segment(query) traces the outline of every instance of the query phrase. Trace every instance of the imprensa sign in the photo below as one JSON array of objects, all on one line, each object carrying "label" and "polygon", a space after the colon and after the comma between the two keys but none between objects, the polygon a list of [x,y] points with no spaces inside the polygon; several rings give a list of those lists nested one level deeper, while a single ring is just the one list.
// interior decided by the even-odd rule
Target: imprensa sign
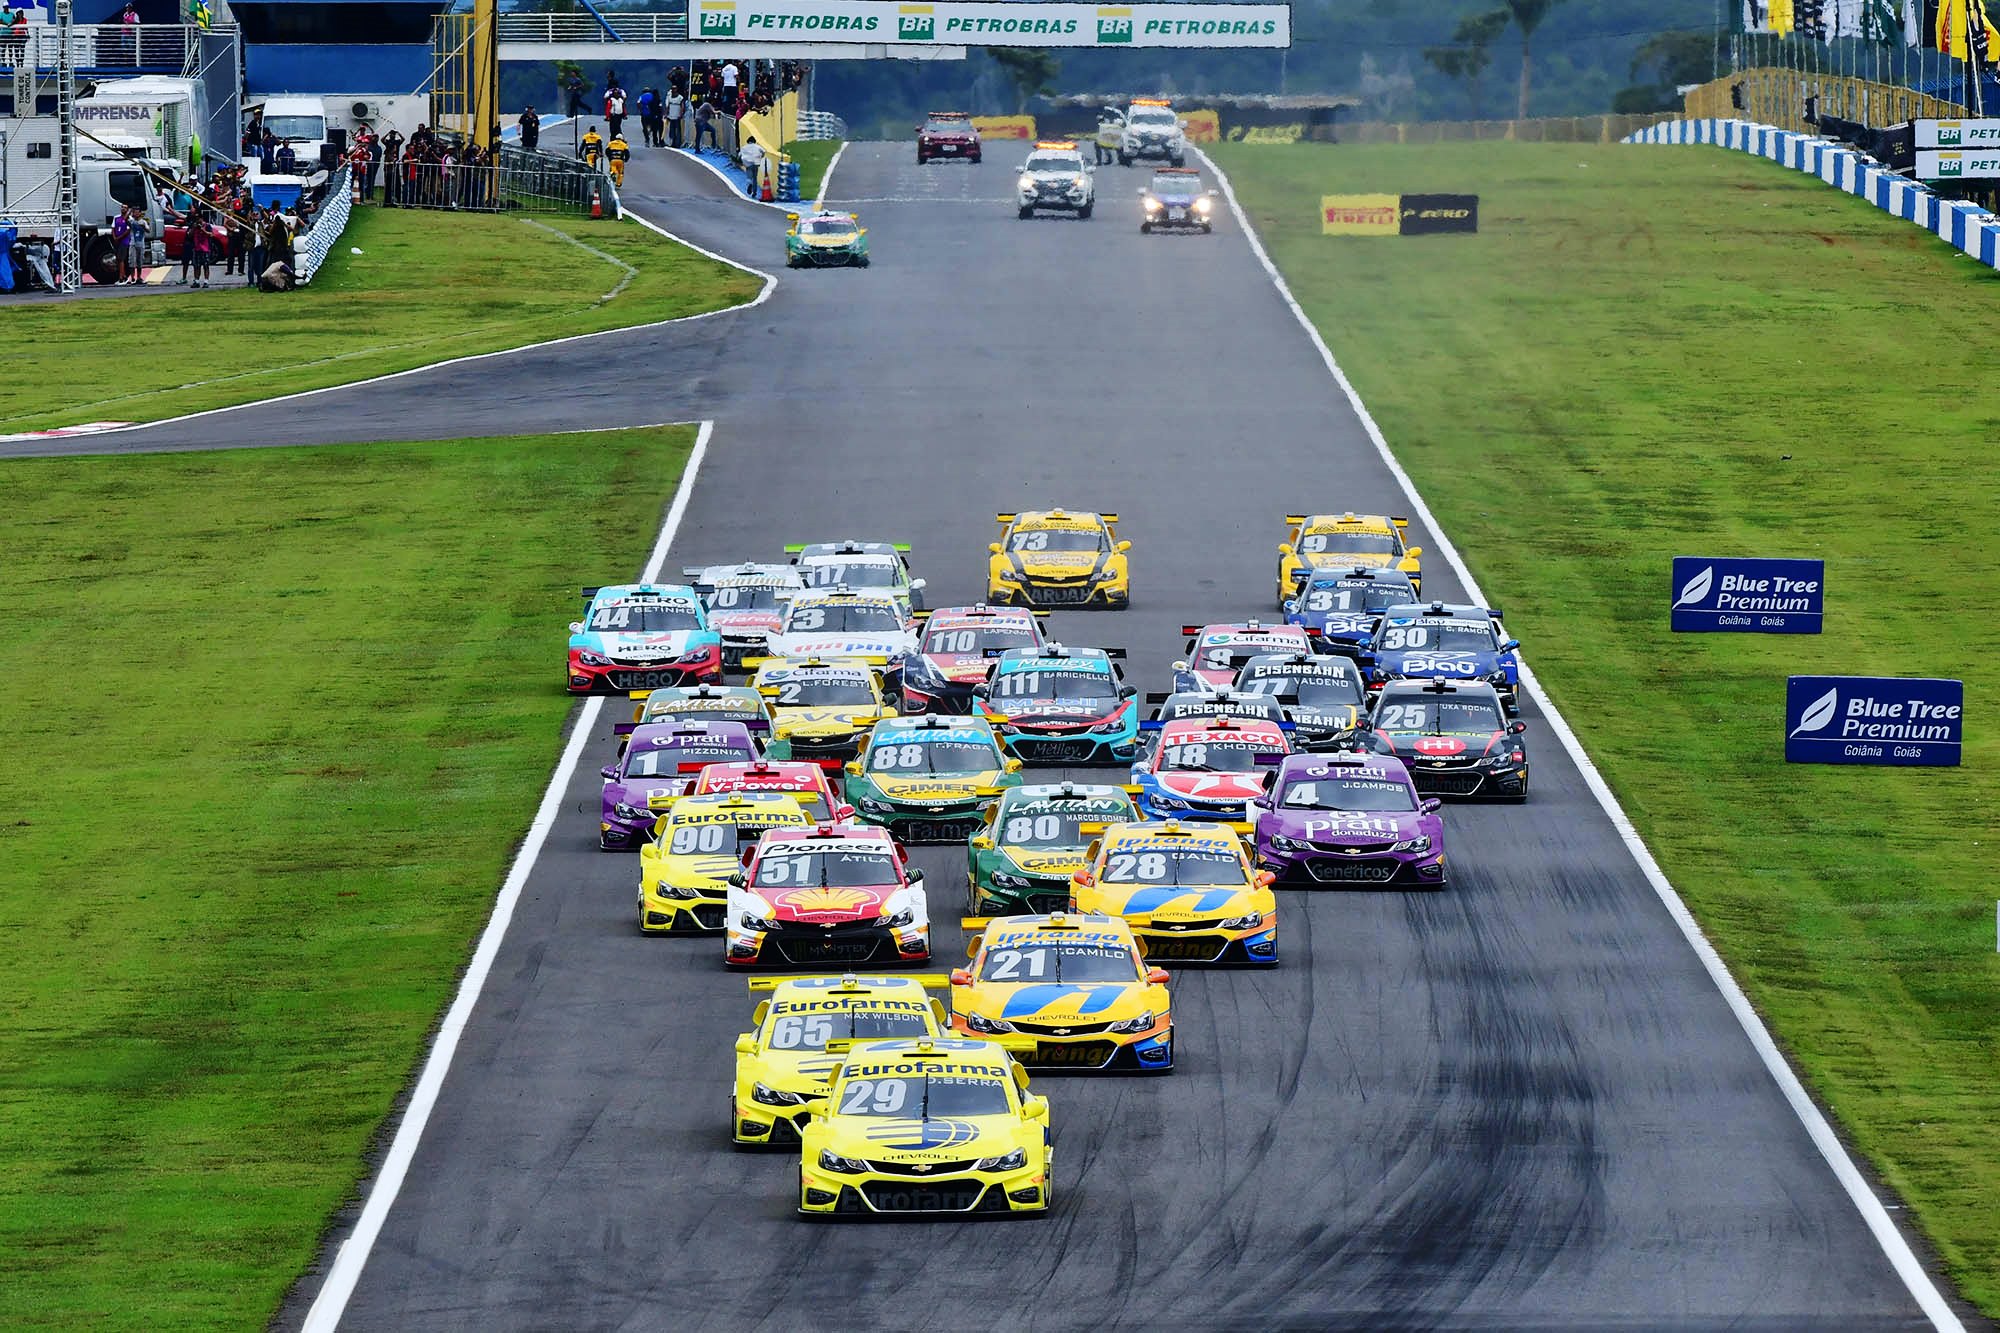
[{"label": "imprensa sign", "polygon": [[1963,686],[1959,680],[1836,676],[1793,676],[1788,679],[1785,724],[1785,755],[1787,762],[1806,763],[1929,766],[1959,766],[1962,742]]},{"label": "imprensa sign", "polygon": [[1821,633],[1824,591],[1823,561],[1804,559],[1734,558],[1678,556],[1672,562],[1670,629],[1677,632]]},{"label": "imprensa sign", "polygon": [[1290,4],[1173,3],[1117,5],[1016,2],[1012,0],[938,0],[932,3],[905,3],[900,0],[689,0],[689,33],[693,38],[722,41],[802,41],[863,44],[1020,45],[1071,47],[1289,48]]}]

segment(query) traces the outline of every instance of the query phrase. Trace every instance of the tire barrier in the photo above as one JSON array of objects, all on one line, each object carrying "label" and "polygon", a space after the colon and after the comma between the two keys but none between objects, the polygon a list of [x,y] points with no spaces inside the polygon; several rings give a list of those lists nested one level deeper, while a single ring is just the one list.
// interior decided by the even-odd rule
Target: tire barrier
[{"label": "tire barrier", "polygon": [[1815,176],[1838,189],[1859,196],[1884,211],[1926,229],[1985,266],[2000,269],[2000,217],[1968,202],[1942,198],[1920,183],[1894,173],[1848,146],[1815,136],[1732,118],[1667,121],[1627,136],[1622,142],[1650,144],[1708,144],[1750,153]]},{"label": "tire barrier", "polygon": [[309,284],[343,234],[353,207],[348,177],[351,169],[344,162],[329,185],[312,227],[297,238],[294,246],[297,282],[301,285]]}]

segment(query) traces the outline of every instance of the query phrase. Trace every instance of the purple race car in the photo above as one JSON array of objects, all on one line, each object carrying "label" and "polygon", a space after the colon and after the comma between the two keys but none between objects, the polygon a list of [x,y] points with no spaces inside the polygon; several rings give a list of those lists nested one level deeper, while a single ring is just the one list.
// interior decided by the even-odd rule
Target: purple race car
[{"label": "purple race car", "polygon": [[1402,761],[1392,756],[1347,752],[1331,754],[1296,754],[1284,759],[1268,793],[1256,800],[1255,847],[1260,865],[1292,884],[1440,888],[1447,884],[1439,799],[1420,797]]},{"label": "purple race car", "polygon": [[[758,750],[747,727],[739,721],[679,721],[642,725],[631,731],[625,753],[618,762],[603,768],[600,845],[603,850],[628,850],[643,845],[667,803],[688,791],[702,768],[712,763],[757,760]],[[655,798],[661,798],[660,809],[649,804]]]}]

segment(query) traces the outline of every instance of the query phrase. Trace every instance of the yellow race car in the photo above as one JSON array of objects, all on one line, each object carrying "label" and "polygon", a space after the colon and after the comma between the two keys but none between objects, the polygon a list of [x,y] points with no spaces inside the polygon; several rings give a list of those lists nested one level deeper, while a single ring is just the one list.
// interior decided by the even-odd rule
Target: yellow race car
[{"label": "yellow race car", "polygon": [[1405,547],[1404,534],[1410,520],[1399,516],[1345,514],[1290,515],[1285,518],[1291,529],[1288,540],[1279,546],[1280,560],[1277,572],[1277,602],[1281,610],[1297,594],[1314,568],[1391,568],[1407,573],[1414,588],[1420,589],[1422,547]]},{"label": "yellow race car", "polygon": [[745,666],[754,671],[751,685],[772,702],[773,729],[765,750],[767,758],[809,760],[832,770],[857,756],[869,730],[881,719],[900,715],[885,697],[879,672],[870,663],[850,659],[808,657],[748,659]]},{"label": "yellow race car", "polygon": [[1146,947],[1147,958],[1161,961],[1246,963],[1269,966],[1277,962],[1277,925],[1272,873],[1255,868],[1236,830],[1226,824],[1169,821],[1113,825],[1088,850],[1088,867],[1072,876],[1076,911],[1123,916]]},{"label": "yellow race car", "polygon": [[654,822],[654,836],[640,851],[639,926],[644,933],[716,933],[723,930],[728,890],[727,877],[741,868],[740,851],[771,827],[810,826],[812,818],[793,794],[775,791],[734,791],[674,797],[669,812]]},{"label": "yellow race car", "polygon": [[1057,914],[964,920],[972,967],[952,972],[954,1030],[970,1036],[1025,1040],[1020,1059],[1031,1066],[1084,1070],[1120,1068],[1163,1073],[1172,1070],[1172,1018],[1166,971],[1148,965],[1129,922],[1107,914]]},{"label": "yellow race car", "polygon": [[1027,1071],[998,1044],[976,1040],[919,1038],[849,1043],[827,1099],[810,1115],[802,1134],[799,1211],[806,1216],[938,1213],[998,1213],[1046,1212],[1052,1201],[1049,1111],[1046,1100],[1029,1092]]},{"label": "yellow race car", "polygon": [[1059,509],[996,514],[1004,529],[1002,541],[990,544],[987,602],[1003,605],[1125,608],[1129,603],[1128,541],[1115,539],[1114,529],[1119,515]]},{"label": "yellow race car", "polygon": [[740,1148],[798,1143],[809,1106],[824,1099],[841,1057],[828,1051],[829,1042],[944,1036],[947,1014],[942,1002],[925,996],[925,987],[946,984],[942,976],[847,976],[840,977],[753,978],[748,982],[751,993],[770,992],[769,998],[758,1003],[753,1021],[756,1029],[736,1039],[735,1084],[731,1104],[731,1139]]}]

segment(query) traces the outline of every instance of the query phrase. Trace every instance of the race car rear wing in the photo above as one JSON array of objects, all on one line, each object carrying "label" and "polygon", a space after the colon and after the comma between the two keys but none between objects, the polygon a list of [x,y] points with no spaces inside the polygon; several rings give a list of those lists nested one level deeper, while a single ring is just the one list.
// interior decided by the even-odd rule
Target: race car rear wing
[{"label": "race car rear wing", "polygon": [[[1122,647],[1072,649],[1065,647],[1063,656],[1082,651],[1092,651],[1102,653],[1108,660],[1127,660],[1127,650]],[[982,657],[989,659],[996,659],[1006,653],[1019,649],[987,647],[982,649]],[[1052,660],[1061,660],[1060,656],[1045,649],[1034,655],[1039,658],[1048,658]],[[1036,616],[1048,616],[1048,611],[1035,611]]]},{"label": "race car rear wing", "polygon": [[[893,986],[897,983],[914,982],[927,989],[945,990],[950,986],[948,973],[917,973],[890,975],[885,974],[877,975],[848,973],[837,983],[820,989],[835,993],[851,993],[873,986]],[[747,978],[748,989],[753,997],[759,992],[775,991],[779,986],[801,979],[795,976],[761,976]]]}]

